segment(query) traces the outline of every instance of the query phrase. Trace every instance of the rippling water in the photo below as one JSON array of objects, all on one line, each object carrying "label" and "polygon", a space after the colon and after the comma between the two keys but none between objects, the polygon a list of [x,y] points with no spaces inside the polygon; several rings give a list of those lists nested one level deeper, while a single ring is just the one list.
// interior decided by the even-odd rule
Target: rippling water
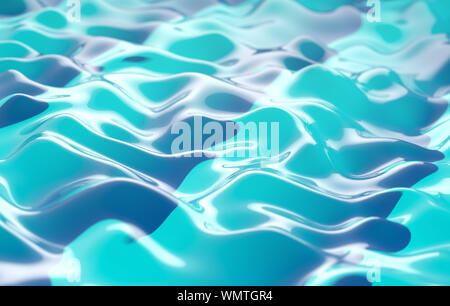
[{"label": "rippling water", "polygon": [[[80,22],[75,21],[66,0],[2,0],[0,6],[0,284],[111,285],[355,285],[374,284],[450,285],[450,169],[449,165],[450,91],[449,0],[380,1],[380,22],[368,22],[365,1],[347,0],[320,1],[314,0],[81,0]],[[216,154],[189,158],[171,154],[172,126],[181,120],[190,124],[196,115],[205,121],[232,122],[279,122],[280,144],[279,158],[275,161],[264,156],[231,158],[222,153],[229,139],[213,148]],[[248,150],[248,143],[233,150]]]}]

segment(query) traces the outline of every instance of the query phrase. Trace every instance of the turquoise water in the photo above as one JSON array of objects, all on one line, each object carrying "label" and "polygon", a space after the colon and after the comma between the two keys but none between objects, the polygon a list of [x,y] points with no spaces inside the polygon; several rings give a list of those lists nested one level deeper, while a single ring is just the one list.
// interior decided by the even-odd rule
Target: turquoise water
[{"label": "turquoise water", "polygon": [[[0,5],[0,224],[0,284],[14,285],[332,285],[450,285],[450,277],[449,112],[450,58],[448,1],[380,0],[380,22],[369,22],[366,1],[258,0],[173,0],[157,1],[81,0],[80,21],[73,20],[67,1],[4,0]],[[205,149],[201,156],[184,157],[170,152],[174,137],[170,131],[180,120],[191,125],[196,116],[207,122],[279,123],[279,153],[275,159],[264,154],[231,157],[225,152],[248,152],[253,143],[231,146],[243,132]]]}]

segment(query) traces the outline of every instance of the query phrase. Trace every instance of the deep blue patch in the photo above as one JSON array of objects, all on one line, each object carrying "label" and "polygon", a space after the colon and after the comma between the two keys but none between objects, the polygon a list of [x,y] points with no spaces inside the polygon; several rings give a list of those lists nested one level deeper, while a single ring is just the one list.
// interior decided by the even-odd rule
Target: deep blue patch
[{"label": "deep blue patch", "polygon": [[38,286],[44,287],[51,286],[51,282],[50,279],[46,278],[37,278],[39,279],[30,280],[28,281],[11,284],[9,285],[18,286],[35,286],[40,287]]},{"label": "deep blue patch", "polygon": [[366,279],[368,278],[358,275],[351,275],[343,278],[335,283],[335,286],[371,286],[371,283]]},{"label": "deep blue patch", "polygon": [[112,219],[118,220],[137,226],[146,235],[150,234],[160,226],[177,205],[175,201],[151,186],[146,186],[125,180],[116,180],[118,181],[107,182],[81,192],[49,209],[45,209],[38,214],[20,216],[20,221],[28,230],[51,243],[66,245],[70,243],[91,226],[103,220]]},{"label": "deep blue patch", "polygon": [[[398,188],[402,187],[407,188],[411,187],[424,178],[437,171],[438,167],[432,164],[428,163],[421,163],[419,164],[413,164],[406,167],[394,173],[379,183],[379,186],[387,189],[392,188]],[[435,151],[437,152],[441,154],[441,152]]]},{"label": "deep blue patch", "polygon": [[287,69],[293,71],[297,71],[302,69],[310,65],[311,65],[311,63],[300,58],[294,57],[289,57],[284,60],[284,64]]},{"label": "deep blue patch", "polygon": [[211,107],[213,109],[222,111],[226,112],[237,113],[244,113],[248,111],[252,107],[253,103],[241,97],[234,95],[226,93],[217,93],[210,95],[206,98],[205,102],[207,106]]},{"label": "deep blue patch", "polygon": [[135,27],[119,27],[105,26],[101,25],[88,28],[87,33],[92,36],[99,36],[108,37],[116,39],[133,43],[140,44],[144,43],[150,34],[158,27],[159,23],[145,26]]},{"label": "deep blue patch", "polygon": [[122,60],[125,62],[144,62],[148,60],[149,60],[149,58],[141,56],[133,56],[129,57],[126,58]]},{"label": "deep blue patch", "polygon": [[27,8],[27,3],[23,0],[2,0],[2,4],[0,6],[0,16],[4,15],[5,16],[13,16],[21,14],[26,12]]},{"label": "deep blue patch", "polygon": [[49,107],[48,103],[37,100],[27,96],[21,95],[16,95],[8,100],[0,109],[0,128],[6,127],[26,120],[40,114],[45,111]]},{"label": "deep blue patch", "polygon": [[411,234],[407,227],[400,224],[388,221],[384,219],[373,219],[366,222],[357,228],[357,230],[353,231],[352,236],[349,242],[356,242],[367,243],[369,249],[385,252],[397,252],[405,248],[409,243],[411,239]]}]

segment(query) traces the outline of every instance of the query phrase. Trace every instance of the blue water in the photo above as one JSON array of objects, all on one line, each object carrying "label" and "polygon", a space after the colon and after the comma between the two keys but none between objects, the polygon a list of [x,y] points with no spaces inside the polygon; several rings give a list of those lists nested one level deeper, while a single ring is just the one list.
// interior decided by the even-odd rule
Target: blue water
[{"label": "blue water", "polygon": [[[450,170],[449,166],[450,94],[449,1],[413,0],[380,1],[379,19],[372,23],[366,1],[346,0],[315,1],[311,0],[81,0],[79,20],[67,0],[3,0],[0,4],[0,284],[19,285],[450,285]],[[200,149],[200,155],[182,156],[171,151],[176,135],[170,132],[179,121],[194,129],[199,117],[203,124],[216,123],[223,128],[232,121],[258,125],[273,122],[279,123],[279,150],[275,159],[259,150],[256,156],[248,154],[253,146],[260,150],[261,144],[248,141],[232,146],[246,132],[242,130]]]}]

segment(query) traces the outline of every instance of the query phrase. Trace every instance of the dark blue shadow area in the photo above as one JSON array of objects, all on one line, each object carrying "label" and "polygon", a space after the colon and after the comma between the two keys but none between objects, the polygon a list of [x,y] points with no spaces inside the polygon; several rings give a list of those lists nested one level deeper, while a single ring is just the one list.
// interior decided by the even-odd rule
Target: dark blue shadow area
[{"label": "dark blue shadow area", "polygon": [[151,59],[148,58],[143,56],[132,56],[130,57],[124,58],[123,61],[126,62],[144,62]]},{"label": "dark blue shadow area", "polygon": [[403,187],[408,189],[424,178],[430,175],[438,170],[438,167],[430,163],[415,163],[403,168],[399,171],[397,171],[385,179],[380,182],[379,185],[384,188],[399,188]]},{"label": "dark blue shadow area", "polygon": [[352,275],[341,279],[334,284],[336,286],[342,286],[340,287],[347,286],[371,286],[371,284],[367,279],[367,278],[362,276],[356,275]]},{"label": "dark blue shadow area", "polygon": [[213,109],[226,112],[237,113],[244,113],[248,111],[252,107],[253,103],[241,97],[232,94],[224,93],[216,93],[208,96],[205,101],[205,104]]},{"label": "dark blue shadow area", "polygon": [[48,103],[37,100],[27,96],[21,95],[16,95],[8,100],[7,102],[0,107],[0,128],[2,128],[24,121],[40,114],[45,111],[49,107]]},{"label": "dark blue shadow area", "polygon": [[174,199],[162,193],[158,190],[150,186],[146,186],[127,180],[117,180],[111,182],[107,182],[88,189],[70,198],[59,203],[53,207],[43,210],[38,214],[23,215],[19,219],[22,225],[30,231],[49,242],[66,246],[91,226],[102,220],[111,219],[119,220],[137,227],[146,235],[150,234],[160,226],[177,205]]},{"label": "dark blue shadow area", "polygon": [[58,5],[62,0],[2,0],[0,7],[0,17],[5,16],[3,17],[8,17],[20,15],[32,10],[39,9],[45,7],[49,7]]}]

